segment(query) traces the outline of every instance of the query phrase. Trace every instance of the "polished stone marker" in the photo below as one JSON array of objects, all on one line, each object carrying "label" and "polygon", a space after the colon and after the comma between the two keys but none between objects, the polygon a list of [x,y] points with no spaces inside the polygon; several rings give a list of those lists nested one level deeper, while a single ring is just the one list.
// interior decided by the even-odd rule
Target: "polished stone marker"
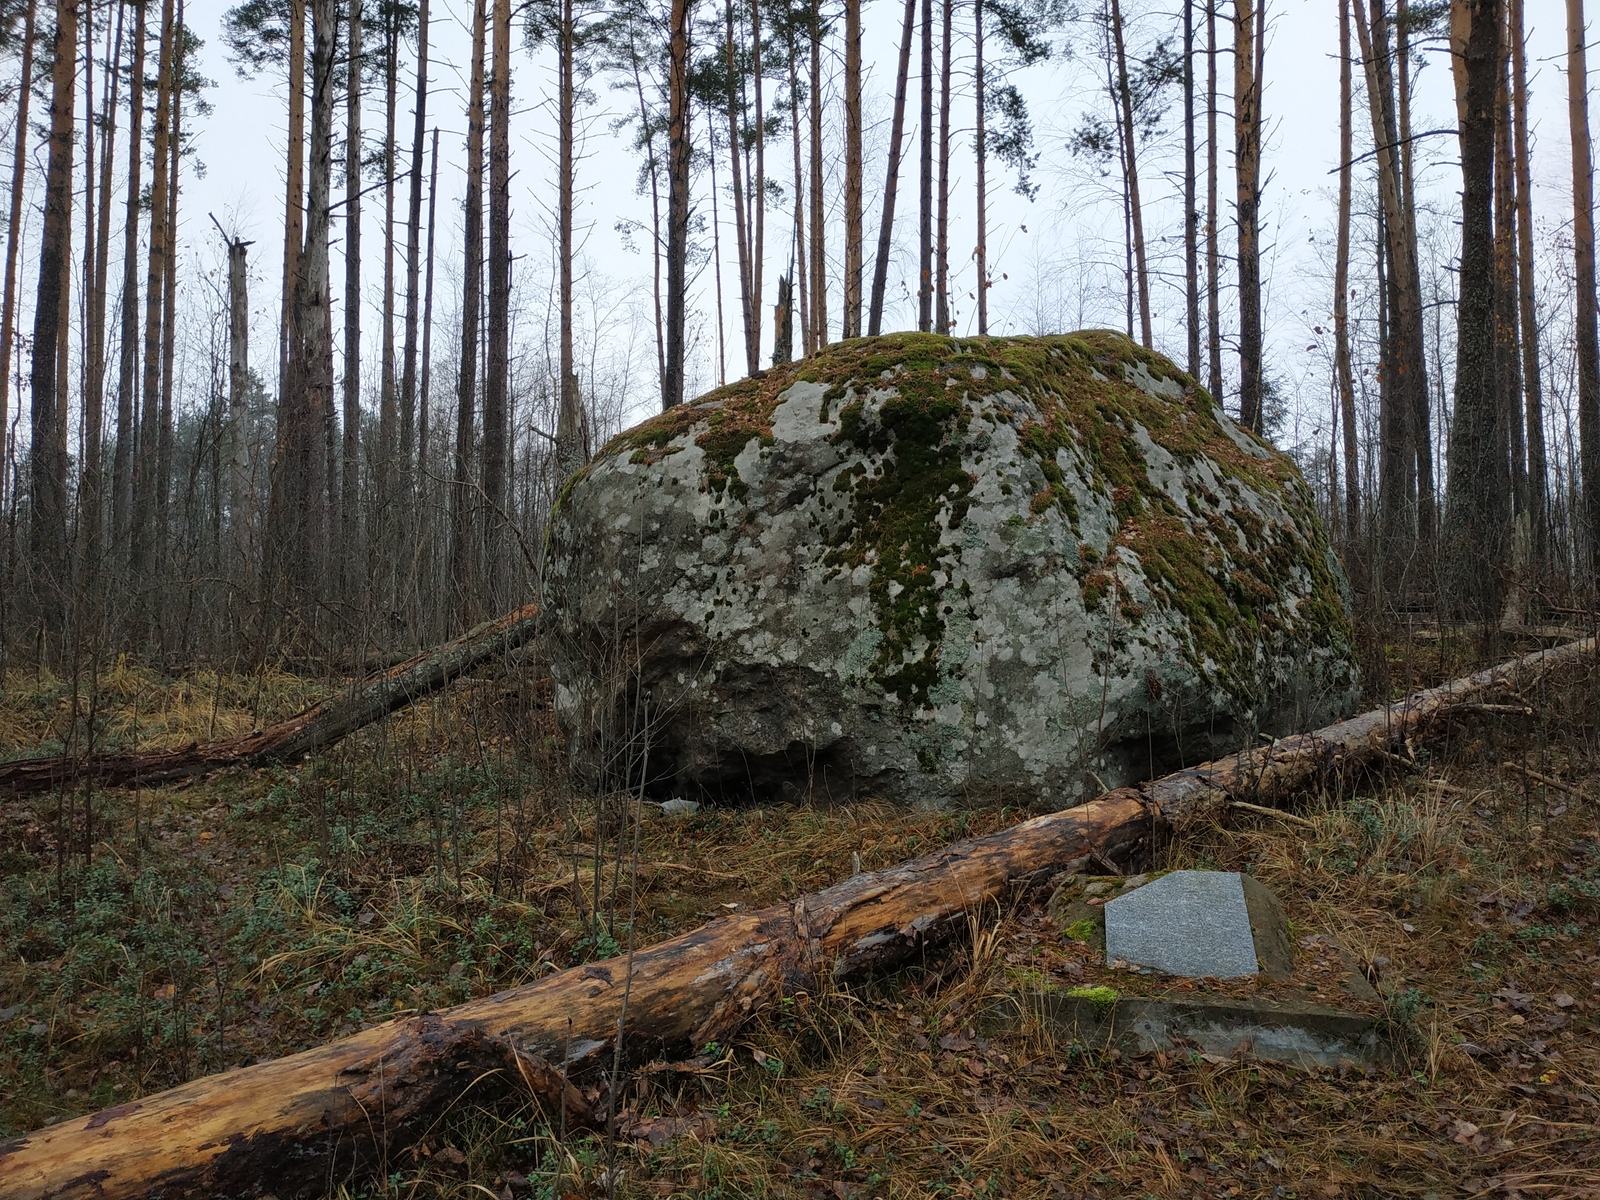
[{"label": "polished stone marker", "polygon": [[1104,905],[1107,963],[1121,961],[1178,976],[1232,978],[1258,974],[1257,947],[1241,874],[1237,873],[1185,870],[1168,874],[1112,900]]}]

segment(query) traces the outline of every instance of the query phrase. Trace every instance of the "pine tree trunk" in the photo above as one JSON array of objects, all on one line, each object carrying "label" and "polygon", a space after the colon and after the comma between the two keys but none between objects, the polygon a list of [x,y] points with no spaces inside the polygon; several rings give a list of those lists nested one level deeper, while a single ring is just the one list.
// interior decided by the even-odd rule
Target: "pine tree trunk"
[{"label": "pine tree trunk", "polygon": [[296,399],[297,448],[302,451],[306,465],[303,492],[294,498],[303,505],[299,540],[290,578],[301,594],[302,620],[313,627],[319,623],[313,607],[324,592],[327,577],[326,428],[333,406],[330,251],[334,68],[338,12],[336,0],[312,0],[313,51],[311,64],[312,104],[304,250],[297,274],[294,321],[296,337],[291,353],[300,394]]},{"label": "pine tree trunk", "polygon": [[477,566],[472,522],[473,498],[470,491],[476,427],[475,410],[478,363],[480,284],[482,269],[482,198],[484,119],[483,103],[486,9],[487,0],[473,0],[472,52],[468,104],[467,166],[462,283],[462,324],[457,399],[457,421],[450,506],[451,530],[451,580],[456,624],[468,624],[477,609]]},{"label": "pine tree trunk", "polygon": [[1349,322],[1349,273],[1352,195],[1353,187],[1353,101],[1350,26],[1350,0],[1340,0],[1340,153],[1336,256],[1334,290],[1335,365],[1343,439],[1345,487],[1345,539],[1348,561],[1359,561],[1354,552],[1359,547],[1361,499],[1353,372],[1351,358]]},{"label": "pine tree trunk", "polygon": [[1587,580],[1592,590],[1600,578],[1600,335],[1597,331],[1595,245],[1593,201],[1593,165],[1587,100],[1586,35],[1583,0],[1567,0],[1569,123],[1572,150],[1574,255],[1576,291],[1575,333],[1577,354],[1578,410],[1582,510],[1575,524],[1587,553]]},{"label": "pine tree trunk", "polygon": [[950,311],[948,291],[949,264],[948,253],[950,182],[949,178],[950,148],[951,39],[952,35],[953,0],[942,0],[942,23],[938,152],[938,188],[935,245],[935,319],[937,332],[947,336],[950,331]]},{"label": "pine tree trunk", "polygon": [[61,370],[60,341],[71,248],[71,216],[73,169],[72,141],[75,98],[78,0],[57,0],[50,114],[50,132],[31,366],[30,548],[37,570],[33,602],[47,634],[60,630],[67,585],[66,432],[61,408],[68,382]]},{"label": "pine tree trunk", "polygon": [[362,290],[361,271],[362,138],[361,129],[362,0],[349,0],[346,78],[347,120],[345,158],[346,177],[343,384],[343,417],[340,550],[341,596],[347,603],[365,608],[362,565],[367,561],[360,546],[360,379]]},{"label": "pine tree trunk", "polygon": [[171,578],[170,548],[174,437],[174,393],[176,377],[176,278],[179,183],[182,148],[182,104],[184,69],[184,0],[177,0],[171,73],[171,129],[169,135],[167,206],[162,274],[161,379],[155,474],[155,559],[161,586]]},{"label": "pine tree trunk", "polygon": [[22,209],[25,190],[29,120],[36,25],[36,0],[29,0],[26,8],[19,81],[19,94],[7,231],[3,298],[0,302],[0,518],[4,517],[6,492],[4,447],[10,426],[9,415],[10,380],[17,305],[17,266],[21,242]]},{"label": "pine tree trunk", "polygon": [[1402,236],[1407,249],[1404,261],[1411,264],[1407,271],[1395,275],[1401,301],[1398,312],[1412,314],[1409,319],[1417,347],[1403,368],[1408,375],[1405,397],[1409,407],[1408,435],[1416,483],[1417,534],[1423,547],[1431,547],[1436,524],[1430,399],[1426,381],[1426,361],[1424,351],[1423,299],[1421,290],[1414,178],[1415,142],[1411,135],[1411,68],[1409,0],[1396,0],[1397,34],[1397,127],[1399,147]]},{"label": "pine tree trunk", "polygon": [[1184,0],[1184,327],[1186,325],[1189,375],[1198,382],[1200,378],[1200,212],[1195,195],[1195,0]]},{"label": "pine tree trunk", "polygon": [[736,238],[741,325],[743,336],[746,375],[753,374],[759,367],[758,352],[760,313],[753,305],[751,252],[741,163],[743,139],[737,82],[739,75],[732,0],[726,0],[724,53],[727,135]]},{"label": "pine tree trunk", "polygon": [[975,252],[977,323],[979,336],[988,336],[988,312],[987,293],[989,285],[987,267],[986,110],[984,54],[983,0],[974,0],[975,110],[975,134],[974,143],[976,186],[976,229]]},{"label": "pine tree trunk", "polygon": [[1130,213],[1136,284],[1140,323],[1141,344],[1147,348],[1153,348],[1153,337],[1149,279],[1137,161],[1137,140],[1134,122],[1131,87],[1127,67],[1120,0],[1110,0],[1111,28],[1116,58],[1117,80],[1117,100],[1123,126],[1123,142],[1125,149],[1125,183],[1128,209]]},{"label": "pine tree trunk", "polygon": [[926,333],[932,328],[933,278],[933,89],[934,70],[933,55],[933,17],[932,0],[921,0],[921,48],[919,146],[920,150],[919,195],[919,244],[918,331]]},{"label": "pine tree trunk", "polygon": [[1264,10],[1265,0],[1235,0],[1235,120],[1236,204],[1238,231],[1238,283],[1240,318],[1239,341],[1241,423],[1258,434],[1263,431],[1259,236],[1260,106],[1260,80],[1256,71],[1257,5]]},{"label": "pine tree trunk", "polygon": [[1518,295],[1528,459],[1528,490],[1531,569],[1536,581],[1542,577],[1548,558],[1547,464],[1543,422],[1537,312],[1535,296],[1530,162],[1527,109],[1526,56],[1522,0],[1510,0],[1509,12],[1512,70],[1513,151],[1517,213]]},{"label": "pine tree trunk", "polygon": [[762,75],[760,5],[759,0],[750,0],[751,40],[751,79],[753,88],[755,117],[754,144],[755,161],[753,174],[748,176],[750,183],[749,203],[753,211],[750,223],[752,234],[752,258],[751,281],[752,310],[757,328],[755,369],[760,370],[759,348],[760,338],[759,333],[764,291],[763,281],[766,184],[765,163],[765,125],[763,80]]},{"label": "pine tree trunk", "polygon": [[794,244],[797,261],[793,265],[798,284],[802,355],[808,355],[814,351],[809,303],[810,271],[810,246],[807,239],[804,218],[806,194],[801,145],[800,87],[798,82],[797,47],[794,35],[795,21],[791,19],[786,23],[793,160],[794,210]]},{"label": "pine tree trunk", "polygon": [[304,207],[304,142],[305,126],[304,105],[306,0],[287,0],[289,36],[286,72],[288,121],[286,159],[284,257],[279,356],[280,360],[279,403],[281,409],[286,402],[287,366],[296,280],[303,243]]},{"label": "pine tree trunk", "polygon": [[1432,460],[1420,276],[1414,222],[1410,219],[1403,161],[1394,148],[1400,140],[1388,38],[1388,21],[1378,0],[1369,23],[1363,0],[1354,0],[1354,21],[1364,67],[1376,153],[1383,233],[1385,238],[1391,297],[1389,352],[1392,359],[1380,420],[1379,490],[1377,527],[1378,563],[1388,578],[1385,587],[1402,586],[1414,546],[1431,546],[1434,526]]},{"label": "pine tree trunk", "polygon": [[558,51],[559,188],[558,201],[559,307],[559,408],[555,451],[558,476],[563,480],[586,463],[589,454],[583,408],[576,375],[573,333],[573,211],[575,176],[574,139],[575,135],[574,30],[573,0],[560,0],[560,43]]},{"label": "pine tree trunk", "polygon": [[1495,144],[1495,106],[1501,25],[1499,0],[1451,0],[1452,66],[1457,82],[1462,180],[1461,252],[1457,312],[1457,364],[1450,440],[1445,522],[1441,542],[1446,600],[1455,616],[1484,621],[1499,618],[1509,503],[1505,442],[1496,389],[1494,239],[1492,223]]},{"label": "pine tree trunk", "polygon": [[845,138],[844,223],[843,338],[861,337],[864,238],[863,225],[863,176],[864,172],[861,43],[861,0],[844,0],[845,31],[844,78]]},{"label": "pine tree trunk", "polygon": [[899,173],[901,164],[909,70],[917,0],[905,0],[904,16],[886,175],[882,215],[880,225],[869,314],[868,336],[877,336],[881,333]]},{"label": "pine tree trunk", "polygon": [[398,485],[403,495],[401,521],[408,534],[415,527],[417,514],[413,483],[416,424],[419,284],[421,272],[420,232],[429,68],[429,0],[420,0],[418,12],[416,78],[414,97],[414,121],[409,166],[406,249],[406,289],[400,391],[400,445],[397,465]]},{"label": "pine tree trunk", "polygon": [[249,328],[247,250],[251,243],[231,238],[228,244],[230,319],[229,403],[229,471],[228,504],[231,558],[228,567],[237,581],[247,579],[253,560],[250,532],[250,513],[249,430],[247,404]]},{"label": "pine tree trunk", "polygon": [[691,164],[689,28],[689,0],[671,0],[668,33],[669,76],[668,83],[668,196],[666,337],[663,394],[663,409],[671,408],[684,401],[685,340]]},{"label": "pine tree trunk", "polygon": [[129,141],[123,258],[116,437],[113,452],[111,498],[112,520],[111,538],[120,561],[125,563],[131,535],[132,511],[132,476],[137,428],[137,382],[140,374],[138,328],[138,238],[143,152],[144,85],[147,4],[134,4],[134,27],[129,102]]},{"label": "pine tree trunk", "polygon": [[[84,578],[98,586],[101,574],[104,493],[103,434],[106,364],[106,299],[110,245],[112,177],[125,7],[124,0],[118,0],[114,46],[109,59],[102,103],[100,161],[92,279],[86,270],[89,327],[87,355],[84,443],[85,460],[79,497],[81,540],[84,552]],[[92,33],[92,21],[86,23]]]},{"label": "pine tree trunk", "polygon": [[396,513],[398,502],[395,477],[395,464],[398,441],[398,403],[395,355],[395,140],[398,112],[399,11],[392,5],[384,6],[384,56],[385,134],[383,150],[383,265],[380,320],[379,403],[378,447],[374,460],[375,491],[373,552],[375,585],[385,603],[391,603],[397,584],[395,571],[398,548]]},{"label": "pine tree trunk", "polygon": [[[404,598],[406,612],[411,613],[414,636],[422,631],[423,622],[430,617],[438,624],[439,606],[432,601],[431,596],[445,590],[436,585],[434,574],[435,527],[432,520],[436,490],[431,459],[431,340],[433,304],[439,130],[436,126],[432,133],[430,161],[419,386],[417,463],[417,549]],[[422,599],[424,591],[430,596],[425,606]]]},{"label": "pine tree trunk", "polygon": [[483,405],[484,447],[483,470],[484,585],[493,611],[499,608],[504,597],[503,524],[508,502],[508,435],[509,333],[511,274],[509,235],[510,207],[510,70],[511,0],[493,0],[493,69],[491,85],[487,362]]},{"label": "pine tree trunk", "polygon": [[1206,15],[1207,37],[1207,206],[1205,223],[1207,331],[1207,384],[1216,406],[1223,405],[1224,385],[1221,346],[1220,279],[1220,258],[1218,222],[1219,188],[1218,96],[1217,73],[1216,0],[1207,0]]},{"label": "pine tree trunk", "polygon": [[[1525,440],[1523,434],[1519,320],[1517,304],[1516,203],[1514,183],[1509,80],[1509,32],[1502,12],[1496,51],[1496,93],[1494,107],[1494,294],[1497,397],[1500,423],[1508,439],[1512,514],[1520,521],[1527,513],[1527,478]],[[1513,562],[1518,588],[1525,582],[1526,561]],[[1526,546],[1520,539],[1513,544],[1514,553],[1520,555]],[[1513,624],[1522,624],[1520,609]]]},{"label": "pine tree trunk", "polygon": [[140,592],[146,591],[154,576],[155,531],[161,376],[163,363],[161,343],[166,256],[173,63],[175,35],[172,0],[164,0],[153,135],[152,175],[150,193],[150,239],[146,277],[141,411],[133,474],[133,520],[130,571],[133,586]]},{"label": "pine tree trunk", "polygon": [[821,0],[811,0],[810,23],[810,93],[811,209],[810,218],[812,279],[810,293],[812,308],[812,330],[815,346],[819,349],[828,344],[827,287],[825,244],[825,217],[822,104],[821,95],[823,84],[821,47],[823,32],[820,8]]}]

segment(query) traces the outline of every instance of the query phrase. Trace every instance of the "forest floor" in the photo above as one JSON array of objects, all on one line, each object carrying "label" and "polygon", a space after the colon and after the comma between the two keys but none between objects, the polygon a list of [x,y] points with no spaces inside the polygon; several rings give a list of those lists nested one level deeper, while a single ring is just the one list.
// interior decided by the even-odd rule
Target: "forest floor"
[{"label": "forest floor", "polygon": [[[1468,713],[1436,728],[1407,768],[1302,798],[1308,826],[1253,816],[1158,849],[1154,865],[1248,870],[1278,892],[1296,929],[1329,931],[1363,962],[1384,998],[1383,1066],[1307,1071],[1238,1058],[1087,1053],[1034,1022],[1000,1033],[983,1024],[998,999],[1060,987],[1049,948],[1057,935],[1034,904],[974,917],[970,941],[853,990],[800,997],[690,1073],[646,1073],[627,1092],[615,1135],[556,1136],[533,1110],[463,1099],[425,1144],[375,1175],[334,1183],[336,1196],[1216,1197],[1600,1196],[1600,670],[1549,680],[1527,697],[1532,713]],[[729,908],[776,902],[1025,816],[999,807],[916,813],[874,804],[708,808],[684,817],[643,808],[635,856],[626,797],[597,803],[567,786],[545,691],[534,676],[484,675],[295,767],[226,772],[176,788],[0,798],[0,1137],[121,1102],[195,1076],[292,1052],[414,1010],[438,1008],[684,931]],[[316,683],[281,675],[164,677],[120,661],[92,688],[97,744],[154,748],[249,729],[292,712],[319,693]],[[0,759],[60,750],[92,690],[50,677],[12,675],[0,682]],[[1449,637],[1399,642],[1373,657],[1372,702],[1471,670],[1490,650]],[[1505,763],[1569,785],[1549,788]]]}]

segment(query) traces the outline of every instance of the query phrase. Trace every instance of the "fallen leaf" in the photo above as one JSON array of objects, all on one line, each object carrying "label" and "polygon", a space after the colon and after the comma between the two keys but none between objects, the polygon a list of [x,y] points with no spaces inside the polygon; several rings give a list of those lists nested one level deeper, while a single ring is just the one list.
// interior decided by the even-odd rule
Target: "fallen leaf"
[{"label": "fallen leaf", "polygon": [[1553,998],[1555,1005],[1560,1008],[1565,1008],[1573,1006],[1576,1002],[1574,997],[1566,993],[1558,993]]}]

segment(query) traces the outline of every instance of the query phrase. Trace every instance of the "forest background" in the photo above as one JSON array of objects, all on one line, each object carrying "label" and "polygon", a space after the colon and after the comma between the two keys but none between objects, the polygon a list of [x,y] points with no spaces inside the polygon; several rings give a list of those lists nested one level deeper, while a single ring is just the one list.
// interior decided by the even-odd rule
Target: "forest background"
[{"label": "forest background", "polygon": [[[0,658],[60,662],[78,646],[130,648],[168,661],[289,659],[332,667],[433,643],[536,592],[538,529],[562,478],[610,434],[655,410],[771,364],[785,285],[794,354],[874,326],[1002,335],[1112,326],[1163,352],[1301,461],[1363,596],[1382,608],[1449,608],[1459,613],[1570,607],[1591,576],[1583,528],[1582,199],[1574,195],[1571,5],[1250,3],[1219,7],[1105,0],[819,5],[433,3],[249,0],[241,5],[12,0],[1,21],[12,173],[6,305],[4,489],[0,489]],[[1449,502],[1461,282],[1466,24],[1476,12],[1498,28],[1485,158],[1468,165],[1493,188],[1494,391],[1495,429],[1453,458],[1490,492]],[[56,355],[38,354],[40,303],[49,293]],[[54,359],[51,403],[39,401],[41,359]],[[72,74],[52,67],[70,22]],[[136,107],[141,149],[127,153]],[[1447,561],[1466,542],[1474,563]]]}]

